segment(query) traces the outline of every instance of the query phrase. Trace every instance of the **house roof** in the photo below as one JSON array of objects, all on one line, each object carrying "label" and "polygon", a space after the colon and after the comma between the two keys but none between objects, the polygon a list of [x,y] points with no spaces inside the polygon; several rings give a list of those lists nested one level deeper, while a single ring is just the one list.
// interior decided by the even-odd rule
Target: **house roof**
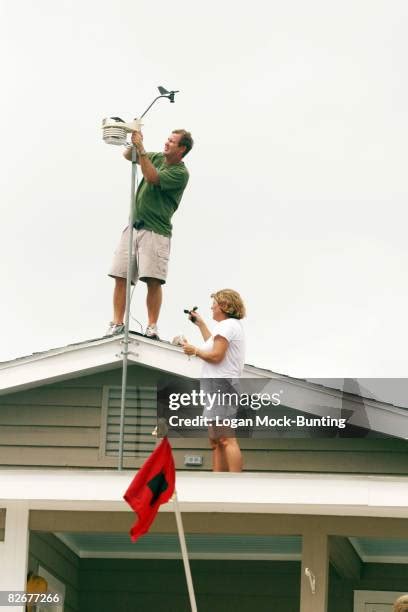
[{"label": "house roof", "polygon": [[[314,415],[338,417],[346,412],[348,424],[382,433],[387,435],[408,439],[408,410],[404,408],[363,396],[288,376],[247,364],[244,368],[243,377],[249,379],[256,379],[263,384],[263,391],[272,393],[277,391],[281,394],[282,404],[300,411]],[[0,395],[7,394],[93,373],[122,367],[124,334],[93,339],[80,342],[0,363]],[[181,348],[168,342],[152,340],[135,332],[130,332],[128,359],[131,365],[137,364],[186,378],[200,378],[200,360],[186,356]]]},{"label": "house roof", "polygon": [[[124,334],[92,339],[36,353],[0,363],[0,394],[8,393],[95,372],[122,366],[122,353]],[[131,364],[139,364],[188,378],[200,378],[200,363],[197,359],[187,357],[180,347],[174,345],[169,342],[152,340],[136,332],[129,332],[129,348],[128,359]],[[246,364],[244,370],[244,376],[250,378],[290,378],[273,372]]]}]

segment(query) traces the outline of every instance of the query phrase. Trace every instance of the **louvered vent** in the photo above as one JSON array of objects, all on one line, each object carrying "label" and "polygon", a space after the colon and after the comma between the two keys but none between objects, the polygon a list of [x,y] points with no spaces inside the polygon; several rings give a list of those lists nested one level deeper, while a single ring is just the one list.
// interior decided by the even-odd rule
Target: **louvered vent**
[{"label": "louvered vent", "polygon": [[[151,435],[157,423],[157,391],[155,387],[142,387],[128,387],[126,397],[125,423],[124,432],[124,456],[137,457],[148,456],[155,447],[155,437]],[[105,454],[109,456],[117,456],[119,448],[121,386],[109,386],[107,393]]]}]

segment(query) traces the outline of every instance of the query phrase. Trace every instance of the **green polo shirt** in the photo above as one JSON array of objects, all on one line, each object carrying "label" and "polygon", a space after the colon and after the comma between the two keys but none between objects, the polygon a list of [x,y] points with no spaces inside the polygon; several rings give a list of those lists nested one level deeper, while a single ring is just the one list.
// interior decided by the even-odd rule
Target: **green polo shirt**
[{"label": "green polo shirt", "polygon": [[172,216],[178,207],[189,178],[189,174],[187,169],[182,161],[176,164],[167,164],[163,153],[148,153],[148,157],[157,170],[159,177],[159,185],[150,184],[144,179],[142,179],[136,194],[133,216],[133,223],[143,221],[143,229],[149,229],[159,234],[166,236],[171,236],[172,225],[171,220]]}]

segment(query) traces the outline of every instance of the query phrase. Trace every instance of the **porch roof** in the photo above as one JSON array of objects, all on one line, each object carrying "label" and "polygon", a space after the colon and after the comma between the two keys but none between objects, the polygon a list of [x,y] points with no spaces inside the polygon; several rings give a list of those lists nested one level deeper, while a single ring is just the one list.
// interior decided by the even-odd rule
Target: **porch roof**
[{"label": "porch roof", "polygon": [[[186,512],[224,512],[282,514],[330,515],[408,518],[408,476],[386,477],[378,476],[266,473],[244,472],[240,473],[177,472],[177,490],[181,509]],[[21,470],[11,468],[0,470],[0,506],[6,506],[9,502],[25,500],[30,509],[125,511],[129,508],[123,499],[123,495],[134,475],[131,471],[80,470],[32,469]],[[161,507],[162,512],[173,512],[172,503]]]}]

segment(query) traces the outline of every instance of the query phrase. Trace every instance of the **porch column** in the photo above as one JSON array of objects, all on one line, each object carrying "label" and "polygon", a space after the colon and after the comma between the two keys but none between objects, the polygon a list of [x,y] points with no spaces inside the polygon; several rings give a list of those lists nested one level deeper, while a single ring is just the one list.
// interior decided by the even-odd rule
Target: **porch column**
[{"label": "porch column", "polygon": [[[318,525],[313,519],[307,532],[303,534],[301,578],[301,593],[300,612],[327,612],[329,559],[328,535],[320,530]],[[313,579],[315,582],[314,587],[316,592],[312,593],[312,587]],[[306,575],[306,571],[309,573],[310,577]]]},{"label": "porch column", "polygon": [[[29,511],[26,502],[11,502],[6,504],[5,533],[4,542],[0,542],[0,591],[25,591],[26,587],[26,580],[28,557],[29,531],[28,527]],[[6,612],[24,612],[24,606],[17,606],[12,608],[4,606],[0,606],[0,610]]]}]

